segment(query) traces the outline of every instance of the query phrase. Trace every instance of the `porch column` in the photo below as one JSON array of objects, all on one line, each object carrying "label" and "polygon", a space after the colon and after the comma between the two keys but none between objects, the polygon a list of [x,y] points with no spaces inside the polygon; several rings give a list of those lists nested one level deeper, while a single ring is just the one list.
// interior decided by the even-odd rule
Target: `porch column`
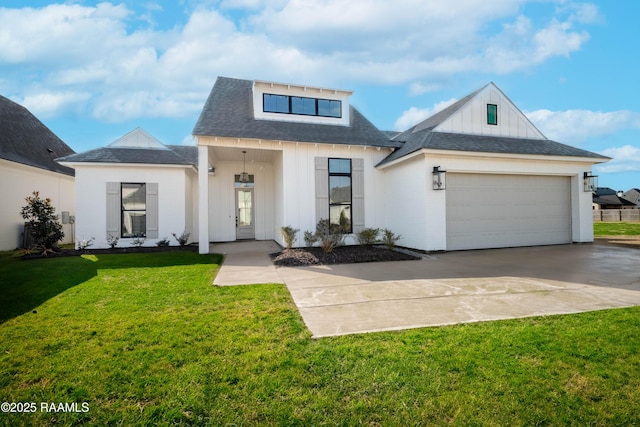
[{"label": "porch column", "polygon": [[209,165],[208,156],[208,146],[198,146],[198,226],[199,234],[198,238],[200,254],[209,254],[209,213],[208,190],[208,182],[209,176],[208,169]]}]

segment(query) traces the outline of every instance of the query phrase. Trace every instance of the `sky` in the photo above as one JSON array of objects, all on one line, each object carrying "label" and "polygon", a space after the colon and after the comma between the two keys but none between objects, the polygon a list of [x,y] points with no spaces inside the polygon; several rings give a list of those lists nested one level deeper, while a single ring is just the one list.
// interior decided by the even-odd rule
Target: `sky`
[{"label": "sky", "polygon": [[638,0],[347,0],[275,0],[77,1],[0,0],[0,94],[26,107],[76,152],[102,147],[140,126],[166,144],[194,144],[191,132],[217,76],[280,82],[352,90],[351,103],[381,130],[404,130],[493,80],[547,138],[614,158],[609,162],[592,168],[602,186],[624,191],[640,187],[640,29],[636,22],[640,12]]}]

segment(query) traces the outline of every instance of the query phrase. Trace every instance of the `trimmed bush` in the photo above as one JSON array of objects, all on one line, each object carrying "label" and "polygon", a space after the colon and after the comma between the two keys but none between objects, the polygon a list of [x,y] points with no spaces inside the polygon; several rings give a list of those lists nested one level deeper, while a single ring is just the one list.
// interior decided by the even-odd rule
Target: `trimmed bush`
[{"label": "trimmed bush", "polygon": [[371,246],[377,243],[380,230],[379,228],[365,228],[357,234],[358,241],[360,245]]},{"label": "trimmed bush", "polygon": [[299,230],[300,229],[295,229],[290,226],[283,226],[285,227],[281,227],[281,234],[283,237],[286,249],[291,249],[296,239],[297,234]]},{"label": "trimmed bush", "polygon": [[397,241],[401,239],[403,237],[400,235],[396,235],[390,230],[385,228],[383,231],[382,242],[388,249],[393,249],[396,245]]},{"label": "trimmed bush", "polygon": [[344,242],[344,230],[343,226],[335,224],[331,224],[329,219],[321,219],[316,226],[316,235],[320,243],[322,250],[326,253],[331,253],[335,247],[342,245]]}]

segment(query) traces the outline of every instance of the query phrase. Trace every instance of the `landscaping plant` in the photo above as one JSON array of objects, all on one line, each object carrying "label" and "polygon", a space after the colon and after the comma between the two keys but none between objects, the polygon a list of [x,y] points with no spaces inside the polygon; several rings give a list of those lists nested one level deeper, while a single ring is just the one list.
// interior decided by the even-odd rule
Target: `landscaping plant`
[{"label": "landscaping plant", "polygon": [[336,224],[332,224],[329,219],[323,219],[318,222],[316,229],[316,236],[320,242],[320,246],[325,253],[332,253],[334,248],[343,244],[344,240],[344,228],[341,226]]},{"label": "landscaping plant", "polygon": [[304,240],[307,247],[312,247],[318,240],[318,238],[316,234],[310,231],[305,231],[304,234]]},{"label": "landscaping plant", "polygon": [[177,236],[176,233],[172,233],[173,237],[177,240],[180,246],[185,246],[188,242],[190,236],[190,232],[189,234],[186,230],[179,236]]},{"label": "landscaping plant", "polygon": [[63,227],[55,213],[55,207],[51,204],[51,198],[41,199],[38,191],[34,191],[31,196],[26,197],[27,205],[21,209],[21,216],[26,221],[26,225],[30,231],[32,237],[36,247],[42,251],[43,255],[54,252],[58,244],[64,237]]},{"label": "landscaping plant", "polygon": [[397,235],[390,230],[385,228],[383,231],[383,235],[382,240],[383,244],[389,249],[393,249],[396,245],[397,241],[401,239],[402,237],[401,235]]},{"label": "landscaping plant", "polygon": [[281,227],[281,233],[283,237],[286,249],[291,249],[296,239],[297,234],[299,231],[299,229],[295,229],[290,226],[283,226],[285,227]]},{"label": "landscaping plant", "polygon": [[162,239],[156,242],[156,245],[159,247],[167,247],[171,244],[170,243],[169,239],[165,237],[165,238]]},{"label": "landscaping plant", "polygon": [[118,236],[108,235],[107,240],[107,244],[111,247],[109,248],[113,249],[117,246],[119,239],[119,237]]},{"label": "landscaping plant", "polygon": [[378,242],[378,235],[381,229],[377,228],[365,228],[357,234],[358,241],[360,245],[371,246]]}]

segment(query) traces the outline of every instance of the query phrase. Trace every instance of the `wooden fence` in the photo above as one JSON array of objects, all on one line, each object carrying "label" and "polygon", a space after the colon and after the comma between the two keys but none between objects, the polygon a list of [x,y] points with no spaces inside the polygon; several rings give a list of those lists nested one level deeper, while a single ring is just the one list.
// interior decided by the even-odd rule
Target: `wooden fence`
[{"label": "wooden fence", "polygon": [[604,209],[602,210],[593,210],[593,222],[621,222],[640,221],[640,209]]}]

